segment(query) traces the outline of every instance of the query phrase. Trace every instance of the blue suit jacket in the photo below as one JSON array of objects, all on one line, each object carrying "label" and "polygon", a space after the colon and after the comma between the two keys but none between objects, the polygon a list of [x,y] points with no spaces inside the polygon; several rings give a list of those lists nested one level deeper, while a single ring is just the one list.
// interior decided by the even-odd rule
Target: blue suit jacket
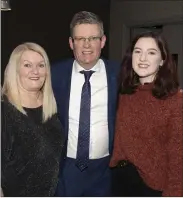
[{"label": "blue suit jacket", "polygon": [[[51,67],[51,74],[53,91],[56,99],[58,110],[59,117],[62,124],[64,128],[66,139],[67,141],[68,135],[68,123],[69,109],[70,91],[71,79],[73,64],[74,59],[71,59],[64,61],[56,64]],[[109,138],[109,150],[110,154],[112,152],[114,135],[115,117],[116,113],[118,84],[117,80],[120,68],[120,64],[107,60],[103,59],[103,60],[105,64],[107,77],[108,87],[108,116]]]}]

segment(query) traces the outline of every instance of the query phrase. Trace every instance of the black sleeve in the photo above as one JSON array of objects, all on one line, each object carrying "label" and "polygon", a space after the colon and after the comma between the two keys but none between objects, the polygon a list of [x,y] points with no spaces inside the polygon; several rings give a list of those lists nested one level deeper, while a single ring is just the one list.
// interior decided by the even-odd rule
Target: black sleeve
[{"label": "black sleeve", "polygon": [[7,117],[6,113],[6,109],[3,103],[1,103],[1,145],[2,153],[2,157],[7,160],[10,157],[12,148],[12,143],[13,139],[12,135],[11,130],[8,129],[8,125],[6,117]]},{"label": "black sleeve", "polygon": [[3,188],[3,184],[6,183],[6,174],[8,170],[8,165],[10,161],[10,157],[12,152],[12,148],[13,138],[11,133],[9,132],[12,131],[8,129],[7,117],[6,112],[6,108],[4,103],[2,101],[1,104],[1,178],[2,186]]}]

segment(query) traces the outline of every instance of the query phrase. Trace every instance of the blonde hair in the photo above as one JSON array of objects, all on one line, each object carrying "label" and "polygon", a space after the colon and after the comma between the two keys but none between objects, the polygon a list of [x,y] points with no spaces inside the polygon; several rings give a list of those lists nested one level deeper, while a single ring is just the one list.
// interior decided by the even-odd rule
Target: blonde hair
[{"label": "blonde hair", "polygon": [[21,103],[18,84],[18,70],[20,66],[20,62],[22,55],[25,51],[31,50],[38,53],[43,57],[45,64],[46,69],[47,71],[47,75],[43,86],[41,90],[42,90],[43,96],[43,116],[42,118],[43,122],[47,121],[53,115],[57,112],[57,108],[56,103],[51,84],[50,64],[49,61],[47,54],[43,48],[39,45],[35,43],[31,43],[27,42],[16,47],[11,54],[10,57],[8,64],[6,67],[4,74],[4,83],[2,89],[2,95],[6,95],[10,103],[15,106],[18,110],[24,114],[26,114],[26,113],[21,104]]}]

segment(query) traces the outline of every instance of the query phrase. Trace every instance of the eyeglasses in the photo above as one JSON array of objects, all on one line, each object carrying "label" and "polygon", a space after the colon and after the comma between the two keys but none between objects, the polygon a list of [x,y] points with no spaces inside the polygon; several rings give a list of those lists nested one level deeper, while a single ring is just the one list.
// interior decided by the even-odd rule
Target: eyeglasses
[{"label": "eyeglasses", "polygon": [[72,38],[73,40],[74,41],[78,43],[85,43],[87,41],[90,43],[94,43],[100,40],[101,40],[102,37],[96,36],[92,36],[87,38],[83,37],[76,37]]}]

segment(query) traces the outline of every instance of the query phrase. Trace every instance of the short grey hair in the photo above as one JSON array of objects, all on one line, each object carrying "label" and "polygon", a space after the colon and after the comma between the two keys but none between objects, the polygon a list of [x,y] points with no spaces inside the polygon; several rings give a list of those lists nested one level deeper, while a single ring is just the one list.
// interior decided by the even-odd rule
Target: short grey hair
[{"label": "short grey hair", "polygon": [[99,16],[91,12],[85,11],[81,11],[77,13],[76,13],[72,19],[70,25],[70,34],[72,38],[73,36],[73,30],[76,25],[85,24],[97,24],[99,26],[101,35],[102,37],[104,34],[104,30],[103,23]]}]

